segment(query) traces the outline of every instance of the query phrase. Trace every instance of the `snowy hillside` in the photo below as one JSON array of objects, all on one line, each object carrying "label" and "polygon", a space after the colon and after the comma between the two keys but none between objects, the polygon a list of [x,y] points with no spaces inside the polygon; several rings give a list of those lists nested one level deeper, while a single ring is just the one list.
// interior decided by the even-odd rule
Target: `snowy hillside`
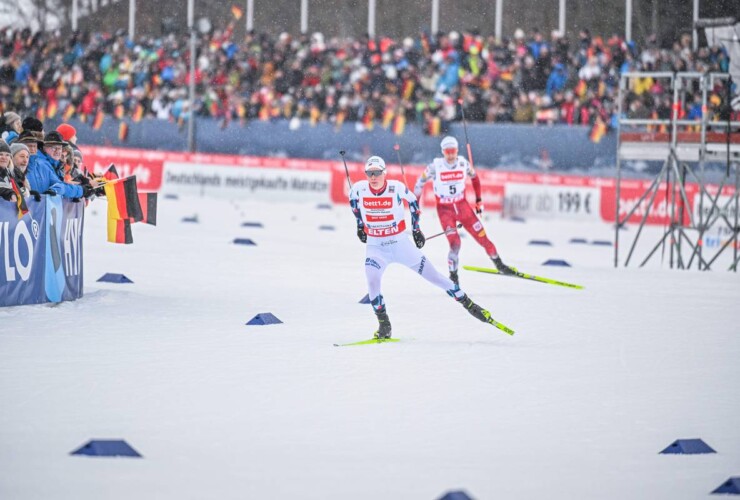
[{"label": "snowy hillside", "polygon": [[[568,243],[571,238],[613,241],[613,230],[605,225],[488,219],[486,224],[505,261],[529,272],[584,285],[583,291],[461,270],[461,288],[517,332],[512,338],[472,318],[445,294],[401,266],[390,267],[384,278],[384,294],[398,344],[335,348],[333,344],[369,338],[377,325],[369,305],[357,303],[365,295],[364,247],[354,235],[354,219],[348,208],[239,202],[183,197],[159,200],[159,226],[134,225],[132,246],[105,243],[105,201],[96,201],[87,209],[85,235],[85,298],[67,304],[0,309],[0,498],[5,499],[245,499],[437,499],[449,490],[463,489],[476,499],[702,499],[729,477],[740,475],[740,342],[737,323],[740,275],[726,272],[671,271],[656,264],[647,269],[613,269],[611,247]],[[143,459],[77,457],[68,454],[92,438],[125,440],[143,455]],[[679,438],[701,438],[718,452],[710,455],[660,455],[660,451]],[[446,273],[447,241],[437,237],[423,250],[437,268]],[[465,236],[461,264],[490,266],[482,249]],[[424,207],[422,226],[428,236],[440,230],[433,207]],[[120,286],[95,282],[105,272],[123,273],[135,283]],[[271,311],[283,325],[245,326],[253,316]],[[573,268],[540,266],[549,258],[568,260]],[[529,247],[530,239],[550,239],[552,247]],[[252,238],[257,246],[233,245],[234,237]],[[244,221],[261,221],[263,228],[240,227]],[[181,222],[196,214],[199,223]]]}]

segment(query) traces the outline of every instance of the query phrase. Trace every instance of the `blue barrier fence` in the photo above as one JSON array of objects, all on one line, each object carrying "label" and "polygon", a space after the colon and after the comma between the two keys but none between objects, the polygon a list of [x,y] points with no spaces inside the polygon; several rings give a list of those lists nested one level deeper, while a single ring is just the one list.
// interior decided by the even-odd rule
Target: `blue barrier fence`
[{"label": "blue barrier fence", "polygon": [[0,270],[0,306],[8,306],[74,300],[83,296],[83,255],[84,202],[77,203],[57,197],[43,196],[41,201],[27,200],[29,211],[21,220],[17,218],[18,211],[14,202],[0,200],[0,256],[2,263]]},{"label": "blue barrier fence", "polygon": [[[195,126],[195,140],[198,152],[281,157],[323,159],[337,160],[339,150],[347,151],[347,160],[363,161],[371,154],[378,154],[395,162],[394,144],[399,143],[403,163],[425,164],[440,153],[439,144],[441,137],[426,136],[418,126],[409,125],[401,137],[377,125],[372,131],[357,131],[355,123],[346,123],[338,128],[328,123],[320,123],[313,126],[303,120],[297,128],[287,120],[251,121],[243,125],[236,121],[223,128],[220,122],[207,118],[197,118]],[[545,126],[472,123],[467,127],[476,165],[514,170],[532,170],[612,176],[616,163],[616,133],[607,133],[598,144],[589,140],[590,127],[580,126]],[[127,141],[121,142],[118,137],[120,121],[108,117],[99,131],[80,121],[70,121],[77,129],[80,144],[174,151],[187,151],[187,127],[156,119],[146,119],[130,125]],[[462,125],[453,124],[449,133],[458,138],[463,153],[465,137]],[[49,125],[56,127],[57,123],[50,121]]]}]

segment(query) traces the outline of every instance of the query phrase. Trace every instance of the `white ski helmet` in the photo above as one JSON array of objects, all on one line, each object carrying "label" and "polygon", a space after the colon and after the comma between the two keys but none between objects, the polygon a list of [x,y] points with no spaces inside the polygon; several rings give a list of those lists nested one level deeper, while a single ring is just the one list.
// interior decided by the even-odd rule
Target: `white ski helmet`
[{"label": "white ski helmet", "polygon": [[454,137],[450,136],[447,136],[442,139],[441,144],[441,150],[444,152],[445,149],[458,149],[458,142]]},{"label": "white ski helmet", "polygon": [[366,162],[365,167],[365,171],[378,171],[385,172],[386,166],[384,161],[381,157],[377,156],[371,156]]}]

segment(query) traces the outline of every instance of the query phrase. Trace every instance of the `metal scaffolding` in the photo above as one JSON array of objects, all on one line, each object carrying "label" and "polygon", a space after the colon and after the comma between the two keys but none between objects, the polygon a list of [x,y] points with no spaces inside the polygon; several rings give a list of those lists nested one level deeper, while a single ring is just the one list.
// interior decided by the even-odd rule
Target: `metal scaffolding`
[{"label": "metal scaffolding", "polygon": [[[730,95],[731,79],[728,74],[681,72],[623,73],[620,78],[618,101],[619,130],[617,152],[614,265],[627,267],[637,252],[638,241],[647,239],[642,230],[649,221],[663,220],[663,233],[652,245],[638,266],[643,266],[660,252],[662,260],[668,244],[670,268],[708,270],[728,248],[732,248],[732,261],[728,269],[736,271],[740,260],[738,256],[740,192],[740,122],[731,120]],[[672,93],[670,118],[625,116],[624,103],[634,86],[647,80],[663,83]],[[641,183],[641,195],[622,215],[621,196],[624,184],[630,181],[633,190],[635,181],[623,179],[623,161],[663,161],[660,170],[650,183]],[[709,119],[710,97],[718,99],[712,91],[719,80],[725,80],[726,93],[722,97],[725,118],[719,120]],[[710,252],[706,244],[708,231],[718,224],[729,236],[716,251]],[[685,119],[682,114],[688,97],[701,96],[701,119]],[[628,222],[638,223],[624,262],[620,262],[620,237],[632,234],[623,230]],[[725,165],[722,173],[708,177],[705,168],[709,163]]]}]

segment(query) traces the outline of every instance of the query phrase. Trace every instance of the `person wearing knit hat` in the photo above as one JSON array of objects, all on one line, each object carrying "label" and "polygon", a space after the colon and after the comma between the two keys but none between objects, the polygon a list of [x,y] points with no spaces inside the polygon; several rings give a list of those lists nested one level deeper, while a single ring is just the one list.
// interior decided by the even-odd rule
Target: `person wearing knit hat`
[{"label": "person wearing knit hat", "polygon": [[71,125],[66,123],[62,123],[57,127],[56,131],[60,133],[65,141],[72,144],[76,144],[77,140],[76,129]]},{"label": "person wearing knit hat", "polygon": [[11,112],[5,112],[0,120],[0,136],[8,145],[13,143],[18,137],[22,130],[20,117],[17,113]]},{"label": "person wearing knit hat", "polygon": [[30,157],[29,147],[22,143],[17,142],[10,146],[12,163],[13,165],[12,174],[16,181],[16,183],[22,191],[25,196],[30,192],[30,185],[26,176],[27,168]]}]

